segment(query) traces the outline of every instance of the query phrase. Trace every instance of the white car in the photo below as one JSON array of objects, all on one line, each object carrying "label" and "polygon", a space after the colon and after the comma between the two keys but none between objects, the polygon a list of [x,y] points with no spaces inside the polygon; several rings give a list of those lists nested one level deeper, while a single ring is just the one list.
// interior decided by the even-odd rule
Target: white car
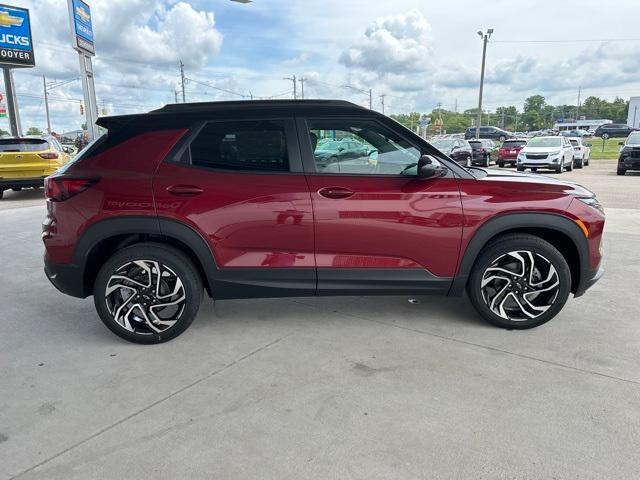
[{"label": "white car", "polygon": [[525,147],[520,150],[517,159],[517,171],[523,171],[529,167],[533,172],[539,169],[551,169],[556,171],[556,173],[561,173],[565,168],[568,172],[573,170],[574,154],[574,149],[569,138],[560,136],[540,136],[532,138],[528,141]]},{"label": "white car", "polygon": [[591,149],[591,144],[587,143],[580,137],[570,137],[569,139],[573,147],[574,151],[574,167],[579,168],[589,165]]}]

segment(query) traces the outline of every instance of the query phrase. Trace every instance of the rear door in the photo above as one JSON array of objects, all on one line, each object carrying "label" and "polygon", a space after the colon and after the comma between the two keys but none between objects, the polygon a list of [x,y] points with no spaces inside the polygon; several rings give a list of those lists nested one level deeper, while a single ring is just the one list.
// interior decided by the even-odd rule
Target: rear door
[{"label": "rear door", "polygon": [[21,139],[0,139],[0,179],[21,179],[38,178],[43,177],[51,173],[51,163],[46,154],[50,149],[49,143],[45,139],[29,138],[23,138]]},{"label": "rear door", "polygon": [[[372,118],[313,117],[297,120],[300,145],[312,199],[315,222],[315,245],[318,276],[318,295],[348,294],[363,288],[370,293],[447,291],[455,272],[462,231],[461,199],[456,179],[450,174],[442,177],[421,180],[416,177],[415,164],[421,156],[421,147],[409,141],[390,126]],[[354,135],[368,148],[370,154],[353,160],[341,160],[336,164],[327,164],[314,154],[317,142],[337,135]]]},{"label": "rear door", "polygon": [[213,293],[216,298],[255,296],[314,295],[316,286],[315,261],[313,247],[313,221],[311,200],[301,163],[294,122],[288,118],[256,118],[239,121],[233,119],[205,122],[194,129],[168,160],[162,163],[153,182],[157,212],[161,218],[175,220],[196,230],[207,242],[215,258],[218,270],[214,273],[218,281]]}]

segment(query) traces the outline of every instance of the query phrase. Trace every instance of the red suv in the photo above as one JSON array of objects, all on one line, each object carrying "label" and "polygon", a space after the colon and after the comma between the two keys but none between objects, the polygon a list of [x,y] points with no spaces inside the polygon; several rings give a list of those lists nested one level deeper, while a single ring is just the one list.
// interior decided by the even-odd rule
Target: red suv
[{"label": "red suv", "polygon": [[497,163],[500,168],[504,168],[506,164],[511,164],[512,166],[516,166],[518,154],[527,143],[527,139],[509,139],[504,142],[499,149]]},{"label": "red suv", "polygon": [[[253,101],[171,105],[147,114],[100,118],[98,123],[109,132],[89,146],[73,161],[46,180],[47,213],[42,235],[46,248],[45,273],[61,292],[82,298],[92,295],[101,320],[116,334],[133,342],[154,343],[168,340],[182,333],[196,317],[204,290],[213,299],[297,296],[463,294],[464,290],[481,316],[497,326],[514,329],[536,327],[559,313],[570,293],[579,296],[601,276],[601,240],[605,217],[593,193],[577,185],[535,175],[461,167],[415,134],[382,115],[344,101]],[[320,152],[324,143],[338,141],[358,142],[360,153],[327,162]]]}]

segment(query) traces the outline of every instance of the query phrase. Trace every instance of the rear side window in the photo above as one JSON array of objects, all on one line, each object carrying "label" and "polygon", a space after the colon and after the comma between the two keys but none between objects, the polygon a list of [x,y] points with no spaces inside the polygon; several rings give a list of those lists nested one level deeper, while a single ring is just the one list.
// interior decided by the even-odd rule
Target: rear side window
[{"label": "rear side window", "polygon": [[289,163],[284,122],[272,120],[261,120],[259,121],[222,122],[207,123],[192,142],[190,148],[191,164],[195,166],[216,169],[251,171],[289,171]]},{"label": "rear side window", "polygon": [[0,152],[36,152],[50,149],[47,141],[39,139],[30,139],[0,139]]}]

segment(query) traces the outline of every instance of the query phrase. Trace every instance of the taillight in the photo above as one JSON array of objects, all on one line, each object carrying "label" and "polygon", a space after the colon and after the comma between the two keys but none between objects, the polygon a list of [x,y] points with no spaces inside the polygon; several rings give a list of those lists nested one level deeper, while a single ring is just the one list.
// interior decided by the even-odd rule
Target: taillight
[{"label": "taillight", "polygon": [[58,158],[58,154],[54,152],[48,152],[44,153],[40,153],[39,156],[44,159],[56,159]]},{"label": "taillight", "polygon": [[98,181],[99,179],[54,177],[47,177],[45,180],[45,198],[54,201],[64,201],[82,192],[87,189]]}]

